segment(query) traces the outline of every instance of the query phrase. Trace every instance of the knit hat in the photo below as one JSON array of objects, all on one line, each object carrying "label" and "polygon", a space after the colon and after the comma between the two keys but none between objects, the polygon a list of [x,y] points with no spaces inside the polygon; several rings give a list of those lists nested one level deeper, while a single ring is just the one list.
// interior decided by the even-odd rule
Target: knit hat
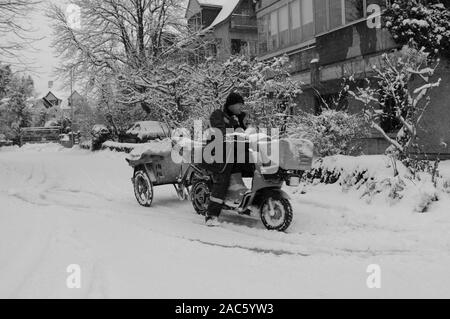
[{"label": "knit hat", "polygon": [[233,92],[231,93],[230,93],[226,100],[225,107],[224,105],[225,110],[228,110],[228,107],[232,105],[239,104],[245,104],[244,99],[240,94]]}]

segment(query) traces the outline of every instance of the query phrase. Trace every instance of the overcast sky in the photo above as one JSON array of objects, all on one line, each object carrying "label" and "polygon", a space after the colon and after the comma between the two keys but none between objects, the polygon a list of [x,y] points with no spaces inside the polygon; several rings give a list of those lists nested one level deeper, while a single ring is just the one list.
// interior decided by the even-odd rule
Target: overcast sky
[{"label": "overcast sky", "polygon": [[[26,36],[33,39],[31,47],[25,49],[20,52],[21,63],[13,62],[18,65],[12,67],[18,70],[23,70],[24,65],[27,69],[26,73],[31,75],[35,82],[35,88],[37,93],[41,96],[48,92],[48,82],[54,80],[56,90],[61,91],[54,75],[54,67],[58,65],[58,60],[53,49],[51,47],[53,33],[50,19],[45,16],[48,9],[49,4],[55,3],[62,7],[67,5],[68,0],[43,0],[40,4],[35,7],[25,20],[20,22],[25,28],[34,30],[30,33],[27,33]],[[9,34],[6,39],[13,39],[13,35]]]},{"label": "overcast sky", "polygon": [[54,51],[51,47],[52,36],[52,32],[50,19],[46,17],[46,13],[49,3],[54,2],[61,6],[65,5],[66,1],[58,0],[44,0],[42,4],[32,14],[30,20],[36,32],[33,33],[33,38],[44,38],[33,44],[35,50],[30,50],[27,54],[28,58],[32,60],[32,65],[35,69],[35,71],[32,75],[35,81],[36,91],[41,94],[45,94],[48,89],[48,82],[55,79],[55,85],[58,85],[55,78],[52,73],[54,68],[58,63],[58,59],[55,55]]}]

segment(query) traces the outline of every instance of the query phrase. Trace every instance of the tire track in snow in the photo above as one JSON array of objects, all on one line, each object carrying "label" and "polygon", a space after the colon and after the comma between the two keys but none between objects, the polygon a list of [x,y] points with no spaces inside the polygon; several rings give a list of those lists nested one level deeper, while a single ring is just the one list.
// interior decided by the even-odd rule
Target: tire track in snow
[{"label": "tire track in snow", "polygon": [[289,251],[283,250],[279,250],[267,249],[255,247],[248,247],[237,245],[227,245],[210,242],[207,242],[202,240],[198,240],[180,237],[178,237],[178,238],[187,240],[191,242],[199,243],[205,245],[229,249],[240,249],[249,251],[260,254],[272,254],[278,257],[284,255],[295,256],[308,257],[312,255],[307,254]]},{"label": "tire track in snow", "polygon": [[[12,260],[2,267],[2,273],[8,275],[2,279],[2,286],[9,288],[7,294],[9,298],[15,298],[21,295],[21,292],[31,279],[39,264],[43,262],[45,254],[48,251],[51,239],[50,235],[44,229],[49,226],[39,222],[39,218],[37,218],[37,222],[33,223],[33,226],[31,236],[22,243],[21,248],[16,254]],[[19,282],[15,281],[17,277],[12,274],[20,273]]]}]

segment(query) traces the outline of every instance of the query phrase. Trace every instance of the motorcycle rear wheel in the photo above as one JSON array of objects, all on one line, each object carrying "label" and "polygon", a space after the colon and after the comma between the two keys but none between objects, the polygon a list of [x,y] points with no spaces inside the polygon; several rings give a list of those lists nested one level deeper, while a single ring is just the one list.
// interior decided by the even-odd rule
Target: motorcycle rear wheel
[{"label": "motorcycle rear wheel", "polygon": [[264,200],[260,210],[261,215],[261,219],[265,227],[269,230],[277,231],[282,232],[286,231],[290,226],[293,220],[293,210],[291,205],[289,201],[280,195],[273,195]]}]

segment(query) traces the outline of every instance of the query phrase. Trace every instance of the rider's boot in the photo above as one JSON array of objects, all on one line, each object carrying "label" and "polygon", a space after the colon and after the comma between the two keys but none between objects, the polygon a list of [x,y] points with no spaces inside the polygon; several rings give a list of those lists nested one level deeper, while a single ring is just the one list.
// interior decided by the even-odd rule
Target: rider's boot
[{"label": "rider's boot", "polygon": [[212,217],[207,217],[206,220],[206,226],[211,227],[216,227],[220,226],[220,223],[218,217],[214,217],[216,216]]},{"label": "rider's boot", "polygon": [[224,204],[218,201],[220,200],[215,200],[213,197],[208,207],[208,209],[206,217],[206,225],[209,227],[216,227],[220,225],[219,220],[218,218],[221,212],[223,205]]}]

